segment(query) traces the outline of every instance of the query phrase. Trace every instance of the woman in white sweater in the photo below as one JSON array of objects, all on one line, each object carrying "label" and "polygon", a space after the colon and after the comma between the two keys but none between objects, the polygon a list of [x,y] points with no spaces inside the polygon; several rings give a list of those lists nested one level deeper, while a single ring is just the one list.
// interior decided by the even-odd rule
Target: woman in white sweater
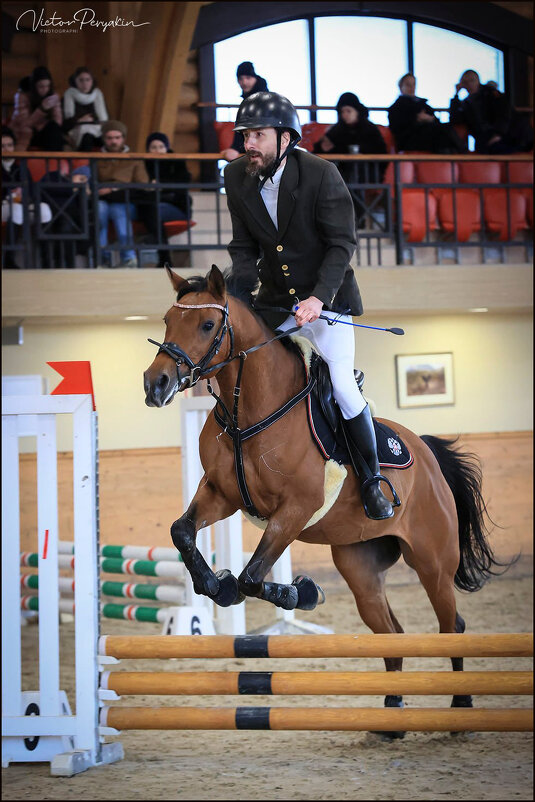
[{"label": "woman in white sweater", "polygon": [[67,134],[75,150],[90,151],[96,146],[102,146],[101,129],[101,123],[108,119],[108,114],[103,93],[96,85],[95,79],[89,69],[85,67],[79,67],[69,79],[70,86],[63,95],[64,109],[64,130]]}]

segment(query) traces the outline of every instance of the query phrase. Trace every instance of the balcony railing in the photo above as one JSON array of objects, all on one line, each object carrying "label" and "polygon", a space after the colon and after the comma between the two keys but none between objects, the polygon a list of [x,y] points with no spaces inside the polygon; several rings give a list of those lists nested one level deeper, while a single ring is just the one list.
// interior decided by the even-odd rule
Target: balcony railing
[{"label": "balcony railing", "polygon": [[[172,263],[189,264],[197,251],[226,251],[232,234],[220,170],[217,166],[220,153],[151,154],[54,153],[22,152],[2,155],[16,158],[20,165],[20,179],[3,184],[2,267],[31,268],[94,268],[102,264],[102,250],[114,253],[113,265],[120,251],[134,251],[136,266],[145,266],[147,254],[169,251]],[[507,262],[508,252],[515,248],[515,262],[532,260],[533,195],[533,165],[530,153],[500,156],[413,154],[357,155],[322,155],[339,165],[354,202],[360,244],[356,264],[371,265],[416,263],[425,248],[425,263],[434,264],[449,260],[460,264],[469,252],[479,261]],[[107,183],[98,181],[98,162],[107,158],[154,160],[157,180],[153,183]],[[108,224],[108,245],[102,245],[99,211],[99,189],[121,187],[126,227],[126,240],[113,242],[113,225]],[[211,163],[213,179],[172,184],[159,182],[158,163],[174,159]],[[160,203],[162,192],[181,189],[192,201],[190,218],[162,223]],[[90,167],[90,178],[86,185],[72,183],[72,171],[83,163]],[[152,234],[142,223],[147,209],[152,210]]]}]

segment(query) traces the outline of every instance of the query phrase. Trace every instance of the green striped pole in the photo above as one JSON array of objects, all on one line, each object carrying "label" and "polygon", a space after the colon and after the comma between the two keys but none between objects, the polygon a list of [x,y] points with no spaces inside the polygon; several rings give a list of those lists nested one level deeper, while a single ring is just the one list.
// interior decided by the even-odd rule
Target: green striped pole
[{"label": "green striped pole", "polygon": [[[108,596],[131,598],[137,598],[174,604],[184,604],[185,593],[181,588],[170,585],[144,584],[122,582],[104,581],[101,587],[101,594]],[[39,590],[38,574],[27,574],[21,576],[21,586],[23,590]],[[61,593],[74,593],[74,581],[66,577],[59,577],[59,589]]]},{"label": "green striped pole", "polygon": [[[161,623],[165,622],[167,614],[167,609],[146,607],[134,605],[127,605],[108,603],[103,603],[100,608],[101,615],[106,618],[133,620],[146,622]],[[39,601],[37,596],[25,596],[21,598],[21,610],[39,611]],[[64,599],[59,599],[59,611],[75,614],[75,607],[73,601]]]}]

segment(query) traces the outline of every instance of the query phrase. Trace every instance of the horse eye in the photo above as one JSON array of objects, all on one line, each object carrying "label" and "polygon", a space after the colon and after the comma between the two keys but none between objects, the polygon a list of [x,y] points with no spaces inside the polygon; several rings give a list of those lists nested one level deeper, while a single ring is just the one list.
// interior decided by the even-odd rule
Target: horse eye
[{"label": "horse eye", "polygon": [[213,329],[214,325],[214,321],[210,320],[207,320],[203,322],[202,326],[202,330],[207,332]]}]

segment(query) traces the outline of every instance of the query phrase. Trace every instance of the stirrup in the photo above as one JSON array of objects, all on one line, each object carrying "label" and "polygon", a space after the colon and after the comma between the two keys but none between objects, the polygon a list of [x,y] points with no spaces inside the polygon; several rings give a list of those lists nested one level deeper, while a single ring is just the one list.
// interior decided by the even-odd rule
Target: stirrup
[{"label": "stirrup", "polygon": [[367,506],[365,502],[365,490],[371,485],[382,481],[386,482],[390,489],[393,497],[392,502],[391,501],[393,507],[397,507],[401,506],[401,501],[395,489],[389,479],[381,474],[379,473],[365,479],[365,480],[361,482],[361,494],[364,508],[367,515],[369,517]]}]

